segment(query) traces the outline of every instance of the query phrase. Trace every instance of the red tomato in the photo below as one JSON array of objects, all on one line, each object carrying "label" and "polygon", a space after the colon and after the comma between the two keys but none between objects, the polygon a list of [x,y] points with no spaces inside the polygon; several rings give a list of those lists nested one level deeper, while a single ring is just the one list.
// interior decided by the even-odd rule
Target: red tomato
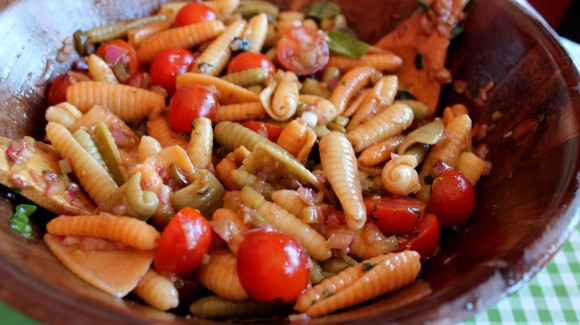
[{"label": "red tomato", "polygon": [[274,65],[270,59],[264,55],[260,53],[252,52],[242,52],[234,57],[230,62],[227,67],[227,74],[238,72],[250,69],[258,68],[262,68],[268,71],[269,75],[275,73],[276,69]]},{"label": "red tomato", "polygon": [[130,44],[123,40],[119,39],[114,39],[103,44],[97,49],[96,54],[104,59],[113,70],[118,80],[122,83],[128,82],[132,77],[138,73],[139,69],[139,63],[136,51]]},{"label": "red tomato", "polygon": [[70,71],[53,79],[52,83],[49,89],[48,95],[47,97],[49,105],[55,105],[66,101],[66,91],[69,85],[74,84],[78,82],[84,81],[88,81],[91,79],[86,75],[78,72]]},{"label": "red tomato", "polygon": [[473,212],[475,207],[475,191],[471,183],[461,172],[451,169],[447,169],[438,177],[433,181],[431,189],[428,211],[436,215],[442,227],[448,227],[457,226],[465,222]]},{"label": "red tomato", "polygon": [[176,77],[180,74],[187,72],[190,68],[194,61],[194,56],[187,50],[179,48],[165,50],[157,54],[150,67],[150,76],[152,85],[158,85],[164,88],[170,96],[175,92],[175,83]]},{"label": "red tomato", "polygon": [[190,3],[181,9],[176,16],[173,26],[178,27],[189,25],[201,22],[206,21],[216,20],[217,16],[213,10],[207,6],[201,3]]},{"label": "red tomato", "polygon": [[421,260],[424,260],[434,254],[439,242],[440,233],[440,229],[437,217],[435,215],[427,213],[419,222],[415,228],[407,235],[399,238],[399,246],[398,251],[411,250],[418,252],[421,256]]},{"label": "red tomato", "polygon": [[173,217],[162,233],[155,256],[154,265],[156,271],[173,273],[179,276],[187,274],[198,268],[201,264],[203,256],[209,252],[212,244],[212,230],[210,224],[202,215],[199,211],[189,208],[183,208]]},{"label": "red tomato", "polygon": [[329,57],[329,49],[326,40],[326,36],[323,32],[307,27],[295,27],[285,32],[276,45],[276,59],[284,69],[294,71],[298,75],[311,75],[322,69],[328,63]]},{"label": "red tomato", "polygon": [[237,257],[237,271],[241,284],[250,296],[259,301],[271,302],[276,301],[290,302],[295,301],[306,288],[309,282],[310,261],[303,247],[293,238],[278,232],[257,231],[248,235],[239,246]]},{"label": "red tomato", "polygon": [[192,121],[201,116],[208,118],[213,121],[216,116],[217,110],[219,106],[217,95],[204,86],[197,84],[187,85],[176,90],[170,101],[168,108],[168,116],[171,126],[178,131],[190,133],[192,129]]},{"label": "red tomato", "polygon": [[385,197],[364,199],[364,201],[367,212],[367,217],[371,222],[375,223],[382,232],[387,235],[401,235],[411,232],[416,225],[417,221],[425,214],[426,207],[424,203],[414,198],[406,197],[385,196]]},{"label": "red tomato", "polygon": [[283,129],[283,127],[274,124],[254,121],[249,121],[241,123],[244,127],[248,128],[267,138],[272,142],[276,142],[280,135]]}]

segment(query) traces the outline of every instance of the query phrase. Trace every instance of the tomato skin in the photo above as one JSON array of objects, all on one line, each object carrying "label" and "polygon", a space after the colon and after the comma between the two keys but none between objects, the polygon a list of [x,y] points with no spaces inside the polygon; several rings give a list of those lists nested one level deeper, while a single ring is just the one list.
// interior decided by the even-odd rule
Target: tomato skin
[{"label": "tomato skin", "polygon": [[435,252],[439,243],[440,233],[440,228],[438,220],[435,215],[427,213],[419,222],[413,230],[407,235],[399,238],[399,247],[397,251],[412,250],[419,253],[422,261],[432,256]]},{"label": "tomato skin", "polygon": [[326,40],[326,36],[323,32],[307,27],[294,27],[285,32],[276,45],[276,58],[278,62],[284,69],[293,71],[298,75],[311,75],[322,69],[328,63],[329,57],[329,49]]},{"label": "tomato skin", "polygon": [[428,211],[436,215],[440,223],[441,227],[450,227],[457,226],[465,222],[473,212],[475,207],[475,191],[473,186],[469,180],[460,172],[452,169],[447,169],[433,181],[431,189]]},{"label": "tomato skin", "polygon": [[255,52],[242,52],[233,58],[228,65],[226,70],[227,74],[238,72],[250,69],[258,68],[262,68],[268,71],[270,75],[274,74],[276,70],[275,66],[270,59],[263,54]]},{"label": "tomato skin", "polygon": [[170,96],[175,92],[175,85],[176,77],[181,74],[187,72],[190,68],[194,61],[194,55],[185,49],[177,48],[168,49],[161,52],[156,56],[151,64],[150,68],[151,84],[163,87]]},{"label": "tomato skin", "polygon": [[115,39],[102,44],[95,53],[102,58],[113,70],[118,80],[122,83],[126,83],[139,72],[139,63],[136,51],[128,42],[120,39]]},{"label": "tomato skin", "polygon": [[283,127],[274,124],[262,122],[254,121],[250,121],[246,122],[242,122],[241,125],[254,131],[263,136],[268,138],[271,142],[276,142],[280,135],[283,129]]},{"label": "tomato skin", "polygon": [[365,205],[367,212],[367,219],[376,224],[383,234],[388,235],[402,235],[412,231],[421,217],[425,214],[426,207],[424,203],[416,199],[409,197],[385,196],[377,198],[369,198],[364,200]]},{"label": "tomato skin", "polygon": [[192,131],[192,121],[201,116],[208,118],[213,121],[215,119],[219,105],[217,95],[202,85],[196,84],[192,84],[177,89],[171,99],[168,108],[168,116],[170,125],[175,129],[179,131],[188,133]]},{"label": "tomato skin", "polygon": [[237,258],[237,270],[240,281],[247,293],[257,301],[271,302],[275,301],[294,302],[306,288],[309,282],[310,261],[303,247],[293,238],[278,232],[257,231],[249,234],[239,246]]},{"label": "tomato skin", "polygon": [[203,217],[199,211],[189,208],[182,208],[170,221],[162,233],[155,256],[154,263],[154,267],[156,271],[173,273],[179,276],[187,274],[198,268],[201,264],[203,256],[208,253],[211,247],[213,233],[209,222]]},{"label": "tomato skin", "polygon": [[79,82],[92,80],[86,75],[78,72],[70,71],[53,79],[48,92],[47,98],[49,105],[55,105],[66,101],[66,91],[69,85]]},{"label": "tomato skin", "polygon": [[177,14],[174,22],[173,27],[179,27],[193,24],[206,21],[216,20],[217,16],[213,10],[207,6],[201,3],[190,3],[182,8]]}]

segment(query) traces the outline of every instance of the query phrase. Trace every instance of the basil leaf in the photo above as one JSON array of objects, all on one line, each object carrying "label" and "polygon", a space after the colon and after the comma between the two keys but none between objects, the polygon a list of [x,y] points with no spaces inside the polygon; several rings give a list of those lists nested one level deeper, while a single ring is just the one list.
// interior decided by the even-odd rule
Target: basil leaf
[{"label": "basil leaf", "polygon": [[315,3],[309,6],[304,9],[304,13],[306,18],[312,18],[319,21],[325,19],[334,19],[337,15],[341,14],[341,10],[340,6],[328,1],[321,2]]},{"label": "basil leaf", "polygon": [[330,40],[328,44],[330,51],[336,54],[344,56],[350,58],[359,58],[366,54],[370,46],[370,45],[366,43],[356,39],[344,33],[332,30],[328,32],[328,34]]}]

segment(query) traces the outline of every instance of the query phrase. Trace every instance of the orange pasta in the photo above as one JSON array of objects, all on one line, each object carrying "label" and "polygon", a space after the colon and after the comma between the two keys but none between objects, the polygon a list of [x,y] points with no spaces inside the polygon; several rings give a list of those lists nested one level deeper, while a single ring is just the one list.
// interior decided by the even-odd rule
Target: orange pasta
[{"label": "orange pasta", "polygon": [[164,115],[158,115],[150,117],[147,123],[147,130],[149,135],[157,140],[163,148],[164,148],[176,145],[185,148],[188,146],[188,142],[183,135],[176,132],[171,129],[167,117]]},{"label": "orange pasta", "polygon": [[201,267],[197,274],[197,279],[202,285],[221,297],[234,301],[242,301],[250,298],[242,286],[239,279],[236,268],[236,256],[230,252],[225,250],[219,250],[213,252],[210,256],[209,262]]},{"label": "orange pasta", "polygon": [[355,93],[371,82],[372,78],[374,78],[381,73],[372,67],[363,66],[352,69],[341,78],[331,95],[330,100],[337,110],[339,115],[343,113]]},{"label": "orange pasta", "polygon": [[338,67],[343,72],[362,66],[369,66],[381,71],[388,71],[390,72],[395,70],[401,66],[403,62],[401,58],[391,52],[380,54],[369,54],[357,59],[353,59],[335,55],[331,55],[329,59],[328,65]]}]

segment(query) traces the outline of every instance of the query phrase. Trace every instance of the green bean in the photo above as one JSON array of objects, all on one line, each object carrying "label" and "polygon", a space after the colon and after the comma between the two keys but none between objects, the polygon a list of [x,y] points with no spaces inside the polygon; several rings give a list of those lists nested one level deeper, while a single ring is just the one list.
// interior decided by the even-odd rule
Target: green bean
[{"label": "green bean", "polygon": [[126,182],[127,174],[122,164],[122,158],[114,139],[107,125],[103,122],[99,122],[95,129],[94,140],[99,151],[115,182],[120,186]]},{"label": "green bean", "polygon": [[86,130],[82,129],[77,129],[73,134],[73,136],[78,143],[89,153],[91,157],[97,161],[102,168],[110,174],[110,172],[101,155],[99,152],[97,147],[95,143],[92,139],[90,135]]},{"label": "green bean", "polygon": [[226,191],[222,185],[213,174],[206,170],[202,169],[194,176],[195,179],[193,183],[171,194],[170,201],[177,211],[178,210],[187,207],[197,209],[209,220],[213,212],[222,206]]}]

